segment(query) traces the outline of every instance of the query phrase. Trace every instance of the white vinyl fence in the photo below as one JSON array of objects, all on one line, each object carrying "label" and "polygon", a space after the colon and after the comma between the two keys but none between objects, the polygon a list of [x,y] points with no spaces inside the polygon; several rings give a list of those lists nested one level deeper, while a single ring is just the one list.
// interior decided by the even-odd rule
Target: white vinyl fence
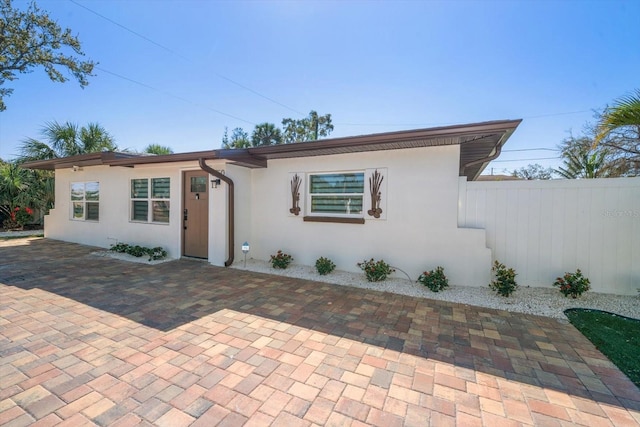
[{"label": "white vinyl fence", "polygon": [[458,225],[462,227],[486,229],[487,246],[492,250],[493,258],[516,270],[518,284],[526,286],[551,286],[557,276],[580,269],[590,280],[594,291],[619,294],[636,295],[640,286],[640,177],[632,178],[532,181],[473,182],[460,181]]}]

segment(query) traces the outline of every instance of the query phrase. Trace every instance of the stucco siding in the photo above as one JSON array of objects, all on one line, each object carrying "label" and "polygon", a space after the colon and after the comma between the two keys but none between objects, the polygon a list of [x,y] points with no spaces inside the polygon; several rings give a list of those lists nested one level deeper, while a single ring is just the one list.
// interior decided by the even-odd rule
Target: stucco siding
[{"label": "stucco siding", "polygon": [[[484,285],[488,284],[491,255],[485,244],[485,236],[482,230],[459,229],[457,223],[459,146],[442,146],[434,147],[269,161],[268,168],[253,170],[253,178],[251,226],[251,257],[266,260],[279,249],[293,255],[295,263],[313,266],[320,256],[330,257],[341,270],[359,272],[356,263],[369,258],[382,259],[407,272],[414,281],[422,271],[442,265],[452,284],[465,285]],[[368,208],[365,204],[365,224],[320,223],[303,221],[307,207],[297,216],[289,215],[290,173],[312,173],[367,170],[377,168],[385,170],[386,189],[382,197],[386,199],[386,219],[376,219],[366,214]],[[369,187],[365,181],[365,194]]]},{"label": "stucco siding", "polygon": [[[63,169],[56,170],[56,186],[55,207],[45,219],[45,237],[90,245],[108,249],[112,244],[120,242],[150,247],[161,246],[167,250],[171,258],[179,257],[181,253],[182,202],[181,191],[183,170],[198,169],[195,164],[170,165],[138,167],[134,168],[101,166],[86,167],[81,170]],[[130,221],[130,180],[136,178],[159,178],[170,177],[170,219],[168,224],[144,223]],[[80,221],[71,219],[70,186],[72,182],[87,182],[97,180],[100,184],[99,221]]]}]

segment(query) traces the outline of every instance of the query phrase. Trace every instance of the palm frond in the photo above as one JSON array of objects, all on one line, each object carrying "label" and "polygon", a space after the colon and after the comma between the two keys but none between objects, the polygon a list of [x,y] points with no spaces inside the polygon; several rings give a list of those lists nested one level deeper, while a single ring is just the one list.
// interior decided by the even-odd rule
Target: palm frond
[{"label": "palm frond", "polygon": [[606,109],[597,128],[597,134],[595,140],[596,145],[615,129],[625,126],[640,126],[640,89],[636,89],[634,94],[624,96],[615,101],[613,106]]},{"label": "palm frond", "polygon": [[79,145],[84,153],[103,151],[114,151],[118,148],[115,144],[114,139],[104,127],[97,123],[89,123],[87,126],[80,129],[78,145]]},{"label": "palm frond", "polygon": [[36,160],[40,160],[51,159],[59,157],[55,149],[49,145],[33,138],[27,138],[21,142],[19,160],[20,162]]}]

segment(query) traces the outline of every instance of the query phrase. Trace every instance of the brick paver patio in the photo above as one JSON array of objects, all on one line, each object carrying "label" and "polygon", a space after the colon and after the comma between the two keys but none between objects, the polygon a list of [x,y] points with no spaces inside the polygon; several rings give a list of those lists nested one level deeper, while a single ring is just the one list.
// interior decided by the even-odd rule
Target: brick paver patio
[{"label": "brick paver patio", "polygon": [[528,425],[640,426],[640,391],[570,324],[546,318],[213,267],[203,262],[184,260],[149,266],[93,256],[95,248],[43,239],[0,240],[0,424],[4,426],[156,425],[161,426],[299,426],[322,425],[349,426],[451,425],[488,427]]}]

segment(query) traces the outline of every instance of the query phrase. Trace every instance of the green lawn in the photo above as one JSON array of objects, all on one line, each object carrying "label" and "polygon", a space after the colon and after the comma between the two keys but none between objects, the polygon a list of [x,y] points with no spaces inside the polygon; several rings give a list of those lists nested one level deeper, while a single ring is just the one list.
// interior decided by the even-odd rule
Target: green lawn
[{"label": "green lawn", "polygon": [[584,335],[605,355],[640,388],[640,320],[623,317],[613,314],[596,310],[580,309],[572,309],[564,311],[571,323]]}]

